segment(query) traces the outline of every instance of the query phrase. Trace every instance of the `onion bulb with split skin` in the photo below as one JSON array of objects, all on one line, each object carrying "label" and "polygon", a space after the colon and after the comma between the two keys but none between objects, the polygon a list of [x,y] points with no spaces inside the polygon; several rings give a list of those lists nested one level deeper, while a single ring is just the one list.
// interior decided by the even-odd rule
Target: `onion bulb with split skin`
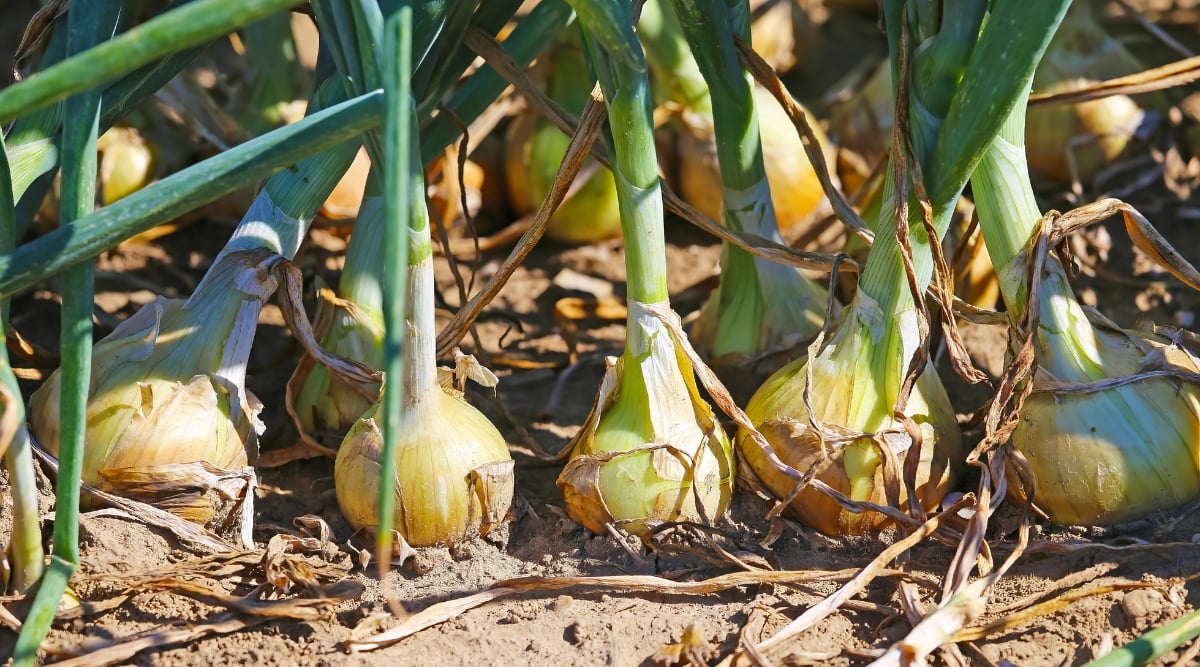
[{"label": "onion bulb with split skin", "polygon": [[605,376],[590,415],[571,444],[572,457],[557,481],[570,516],[596,534],[603,534],[610,523],[642,537],[658,522],[713,520],[723,515],[733,494],[734,461],[729,439],[709,405],[700,397],[691,365],[666,326],[641,303],[630,302],[627,350],[621,357],[607,359]]},{"label": "onion bulb with split skin", "polygon": [[[219,531],[245,519],[228,501],[231,484],[243,494],[253,494],[254,476],[249,466],[257,460],[257,437],[264,427],[257,417],[262,405],[245,387],[245,361],[261,307],[278,286],[266,251],[240,251],[223,255],[188,301],[160,298],[146,305],[95,345],[88,397],[82,480],[98,489],[151,504]],[[30,400],[30,419],[33,432],[40,443],[57,456],[59,449],[58,411],[62,374],[56,370]],[[205,479],[218,479],[214,494]]]},{"label": "onion bulb with split skin", "polygon": [[[747,405],[746,414],[783,462],[803,475],[818,464],[815,477],[854,500],[889,505],[885,483],[885,456],[892,459],[897,479],[914,440],[892,413],[893,400],[881,390],[882,386],[899,386],[901,338],[915,344],[916,323],[912,311],[886,322],[875,305],[861,293],[845,310],[834,335],[813,359],[799,358],[778,371],[761,386]],[[951,403],[931,364],[918,379],[904,410],[920,431],[921,439],[915,486],[918,502],[925,510],[934,508],[952,486],[952,463],[961,457],[961,435]],[[884,528],[891,520],[879,513],[852,513],[821,491],[809,487],[794,496],[786,510],[807,525],[827,535],[863,534]],[[743,428],[738,435],[739,452],[758,483],[775,498],[790,498],[797,482],[773,466]],[[804,399],[808,372],[811,376],[812,416],[825,432],[824,437],[812,428]],[[892,360],[885,369],[871,364],[871,358]],[[900,504],[912,502],[900,483]],[[829,452],[829,461],[821,463],[821,450]],[[880,355],[875,352],[884,348],[894,351]]]}]

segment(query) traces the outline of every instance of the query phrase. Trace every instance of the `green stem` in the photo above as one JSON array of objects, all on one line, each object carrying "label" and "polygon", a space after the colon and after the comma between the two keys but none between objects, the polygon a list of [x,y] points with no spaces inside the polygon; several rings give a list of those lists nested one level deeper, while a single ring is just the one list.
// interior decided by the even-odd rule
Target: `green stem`
[{"label": "green stem", "polygon": [[409,276],[407,324],[404,328],[406,335],[404,343],[404,384],[402,389],[408,405],[427,400],[430,392],[437,390],[436,345],[435,292],[430,221],[425,196],[424,174],[419,162],[419,131],[413,115],[410,131],[410,158],[408,212],[407,216],[409,245],[407,260]]},{"label": "green stem", "polygon": [[[314,216],[350,166],[361,144],[357,139],[341,143],[300,162],[290,169],[284,169],[273,174],[259,193],[218,257],[233,251],[265,247],[289,259],[295,256]],[[344,88],[336,76],[325,80],[317,89],[310,100],[307,115],[313,115],[345,99]]]},{"label": "green stem", "polygon": [[[83,466],[87,400],[90,386],[92,347],[92,312],[94,305],[94,264],[83,262],[64,271],[61,277],[62,301],[60,423],[60,456],[56,490],[52,569],[58,576],[43,579],[14,650],[14,665],[33,664],[37,650],[47,632],[72,574],[80,563],[78,550],[80,485]],[[97,164],[96,144],[98,136],[101,90],[93,88],[66,99],[63,116],[72,121],[64,127],[62,139],[63,160],[60,220],[64,230],[73,231],[78,221],[94,210]],[[113,36],[121,11],[121,3],[115,0],[87,4],[82,0],[70,0],[68,7],[67,53],[80,54]]]},{"label": "green stem", "polygon": [[[0,299],[0,381],[9,392],[13,404],[4,406],[4,410],[12,410],[18,427],[9,443],[0,443],[0,448],[7,447],[4,458],[13,500],[13,522],[9,552],[13,569],[10,587],[13,592],[23,595],[43,575],[45,554],[42,542],[37,500],[38,492],[30,441],[25,425],[25,411],[20,389],[9,361],[5,334],[9,326],[9,299]],[[0,136],[0,253],[11,252],[16,242],[15,200],[10,185],[10,173],[3,138]]]},{"label": "green stem", "polygon": [[[948,38],[937,48],[916,49],[912,56],[917,59],[910,110],[910,135],[914,140],[933,211],[932,222],[939,241],[949,226],[954,204],[973,171],[1011,111],[1022,99],[1033,73],[1070,0],[1049,0],[1036,3],[996,3],[974,46],[967,49],[962,43],[974,20],[971,7],[950,3],[960,14],[947,14]],[[876,236],[859,288],[887,314],[908,310],[913,307],[895,234],[893,192],[885,181],[885,194]],[[932,273],[931,241],[923,230],[915,200],[908,205],[914,268],[920,291],[928,286]],[[945,103],[945,86],[955,85],[943,122],[935,115]],[[903,15],[890,0],[885,6],[889,17]],[[964,49],[969,55],[964,70],[960,64]],[[921,63],[922,57],[941,61],[930,65]],[[889,42],[896,29],[889,25]],[[954,74],[962,71],[960,81]]]},{"label": "green stem", "polygon": [[1148,632],[1132,642],[1116,649],[1102,657],[1087,663],[1084,667],[1138,667],[1149,664],[1188,641],[1200,635],[1200,611],[1195,611]]},{"label": "green stem", "polygon": [[343,269],[338,284],[338,294],[359,307],[381,314],[383,307],[383,277],[386,271],[384,239],[387,233],[387,220],[384,214],[384,204],[380,189],[378,170],[373,166],[368,177],[366,189],[354,230],[348,245]]},{"label": "green stem", "polygon": [[[45,553],[43,545],[38,505],[38,493],[31,442],[27,429],[22,423],[15,434],[5,454],[5,465],[9,473],[9,485],[12,490],[13,510],[13,521],[11,543],[9,548],[13,564],[13,572],[10,588],[15,594],[23,594],[30,590],[42,575],[45,568]],[[5,362],[4,381],[19,402],[20,392],[10,367]],[[19,416],[24,422],[24,408],[18,403]]]},{"label": "green stem", "polygon": [[274,13],[300,4],[301,0],[244,0],[237,2],[222,0],[197,0],[160,15],[109,40],[84,53],[79,53],[0,92],[0,123],[4,123],[75,94],[111,80],[172,53],[208,41]]},{"label": "green stem", "polygon": [[[630,28],[632,21],[629,5],[618,0],[573,0],[572,4],[580,16],[586,48],[603,90],[608,110],[610,133],[606,133],[611,153],[625,248],[628,299],[644,303],[660,303],[668,300],[663,208],[653,131],[651,99],[644,58],[639,45]],[[610,39],[629,30],[629,44],[598,43],[601,35]],[[614,17],[623,24],[604,24],[602,33],[593,33],[594,21],[602,17]]]},{"label": "green stem", "polygon": [[712,112],[708,86],[684,36],[676,12],[672,10],[668,0],[646,0],[638,24],[638,36],[645,50],[645,55],[656,84],[666,89],[668,99],[695,113],[711,116]]},{"label": "green stem", "polygon": [[[1024,319],[1028,309],[1027,273],[1021,252],[1028,249],[1042,215],[1032,188],[1024,145],[1025,109],[1022,104],[1012,109],[999,135],[981,161],[972,178],[973,190],[982,233],[990,256],[996,269],[1001,289],[1010,316],[1016,323]],[[1041,284],[1038,319],[1038,360],[1041,368],[1062,381],[1099,381],[1108,377],[1095,332],[1086,314],[1074,295],[1064,268],[1056,256],[1048,255],[1046,265],[1041,268]]]},{"label": "green stem", "polygon": [[1002,294],[1010,311],[1018,318],[1022,316],[1026,308],[1025,273],[1003,271],[1028,244],[1042,216],[1032,188],[1025,149],[1025,106],[1017,105],[1009,115],[1000,133],[984,156],[972,177],[973,191],[981,228],[990,258],[999,275]]},{"label": "green stem", "polygon": [[[411,88],[413,10],[405,3],[385,19],[383,50],[384,103],[383,130],[384,145],[393,148],[384,153],[383,172],[384,206],[388,232],[385,236],[386,265],[395,269],[387,272],[385,290],[390,297],[384,301],[384,371],[394,384],[403,377],[406,363],[404,345],[408,271],[398,269],[409,265],[409,225],[406,219],[412,206],[412,171],[420,167],[412,160],[417,144],[412,132],[414,124]],[[377,499],[379,524],[376,535],[376,554],[381,579],[390,566],[393,540],[392,527],[395,505],[393,471],[401,435],[398,431],[403,419],[403,392],[394,385],[381,392],[383,447],[380,458],[381,473]]]},{"label": "green stem", "polygon": [[378,125],[381,93],[374,92],[353,99],[252,140],[169,176],[83,218],[75,229],[61,228],[22,245],[11,253],[0,257],[0,296],[10,296],[65,268],[90,258],[136,235],[264,178],[309,156],[332,147]]}]

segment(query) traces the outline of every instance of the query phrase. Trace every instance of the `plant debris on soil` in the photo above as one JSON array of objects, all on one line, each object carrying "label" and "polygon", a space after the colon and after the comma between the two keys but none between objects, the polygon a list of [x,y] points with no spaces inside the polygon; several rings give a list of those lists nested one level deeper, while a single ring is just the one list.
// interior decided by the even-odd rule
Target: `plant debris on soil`
[{"label": "plant debris on soil", "polygon": [[[772,505],[742,489],[727,516],[709,526],[663,525],[646,545],[618,534],[594,535],[566,517],[555,481],[561,466],[549,457],[563,449],[588,415],[608,355],[621,353],[624,323],[595,308],[573,321],[552,315],[561,299],[623,300],[624,265],[619,241],[574,248],[541,244],[517,270],[462,344],[501,378],[496,390],[472,388],[467,397],[499,426],[516,458],[517,494],[509,526],[453,548],[405,549],[383,581],[376,578],[369,536],[356,533],[341,516],[334,493],[332,460],[311,457],[261,469],[255,500],[255,550],[212,553],[122,509],[98,509],[81,515],[81,567],[71,584],[79,605],[65,605],[45,644],[46,662],[76,665],[299,665],[416,664],[693,665],[711,664],[856,665],[869,663],[912,632],[913,620],[938,604],[955,549],[926,539],[892,562],[876,563],[880,554],[906,536],[894,528],[872,537],[829,538],[784,518],[765,519]],[[1196,504],[1107,528],[1035,526],[1026,551],[992,588],[985,608],[934,654],[943,664],[1079,665],[1200,606],[1200,513]],[[233,206],[213,206],[163,237],[134,239],[100,256],[97,267],[97,338],[157,295],[187,296],[234,227]],[[1083,300],[1126,326],[1141,320],[1194,328],[1200,295],[1148,265],[1115,218],[1078,237],[1076,288]],[[1171,160],[1169,148],[1146,142],[1128,160],[1121,178],[1087,188],[1082,201],[1118,195],[1142,211],[1186,258],[1200,260],[1194,164]],[[248,375],[248,387],[266,402],[264,456],[296,445],[296,432],[283,407],[283,389],[301,352],[273,304],[263,312]],[[721,245],[680,220],[668,226],[668,273],[673,304],[686,323],[710,291]],[[51,281],[13,301],[13,326],[46,352],[18,364],[26,396],[54,369],[59,325],[57,286]],[[307,276],[335,285],[346,244],[336,227],[317,227],[296,259]],[[963,323],[964,339],[974,362],[994,379],[1003,371],[1007,336],[1003,326]],[[772,646],[765,662],[750,649],[771,637],[857,577],[860,583],[840,608]],[[996,565],[1018,547],[1024,514],[1007,502],[990,523],[987,539]],[[945,359],[937,360],[963,422],[989,398],[987,389],[956,383]],[[438,269],[443,325],[462,300],[442,257]],[[479,284],[498,269],[509,249],[500,247],[467,264]],[[0,472],[0,535],[8,535],[12,515],[5,473]],[[0,656],[9,654],[19,620],[0,614]],[[1200,642],[1169,652],[1162,664],[1194,664]],[[1065,211],[1080,197],[1046,187],[1046,201]],[[51,479],[41,479],[46,531],[54,512]],[[745,396],[757,383],[731,386],[735,396]],[[967,477],[958,490],[973,492],[979,479]],[[4,600],[9,610],[21,611],[20,601]]]}]

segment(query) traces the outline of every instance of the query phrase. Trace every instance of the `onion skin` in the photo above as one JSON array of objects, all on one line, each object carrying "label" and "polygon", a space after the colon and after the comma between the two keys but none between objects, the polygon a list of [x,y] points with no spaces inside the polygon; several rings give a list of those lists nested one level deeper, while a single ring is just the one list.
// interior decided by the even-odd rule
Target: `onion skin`
[{"label": "onion skin", "polygon": [[[630,327],[637,327],[638,352],[607,359],[606,371],[590,415],[572,443],[572,457],[557,480],[569,516],[596,534],[605,533],[608,524],[616,525],[631,533],[645,536],[651,524],[664,521],[712,521],[724,514],[732,497],[735,462],[728,437],[697,389],[692,367],[662,323],[646,315],[637,302],[630,302]],[[682,462],[691,459],[691,468]]]},{"label": "onion skin", "polygon": [[[842,322],[833,339],[817,358],[813,370],[812,406],[820,422],[835,433],[877,432],[900,427],[891,416],[891,406],[875,389],[888,380],[868,365],[868,334],[851,320]],[[803,399],[806,359],[801,357],[779,370],[760,387],[746,407],[746,413],[781,460],[803,474],[818,457],[820,442],[808,429],[808,415]],[[951,487],[954,462],[961,458],[961,434],[949,399],[932,367],[927,367],[916,383],[905,412],[916,422],[923,436],[915,487],[922,508],[933,509]],[[852,499],[884,505],[888,504],[883,482],[882,456],[869,438],[859,438],[838,452],[832,452],[831,461],[815,476]],[[879,513],[850,513],[820,491],[807,487],[788,504],[787,513],[826,535],[849,535],[875,532],[887,526],[890,520]],[[744,429],[739,431],[737,446],[744,462],[767,492],[780,500],[789,497],[796,483],[772,467]],[[890,435],[887,440],[901,463],[911,442],[906,436]],[[860,353],[837,352],[838,345],[846,346]],[[902,488],[900,503],[909,502]]]},{"label": "onion skin", "polygon": [[[257,456],[257,437],[263,430],[257,416],[262,407],[257,398],[240,386],[240,381],[215,372],[200,372],[189,332],[194,314],[185,311],[183,300],[159,299],[145,306],[95,345],[83,448],[82,481],[101,490],[155,505],[188,520],[222,532],[225,518],[243,504],[235,497],[203,492],[209,478],[242,476]],[[32,431],[40,444],[57,457],[60,452],[59,406],[62,374],[56,370],[31,399],[29,414]],[[240,538],[247,549],[253,544],[246,524]],[[256,311],[242,323],[256,323]]]},{"label": "onion skin", "polygon": [[[511,505],[514,488],[512,460],[502,435],[480,412],[460,398],[440,388],[428,393],[423,400],[409,406],[398,428],[403,435],[397,451],[394,484],[396,502],[393,525],[411,546],[453,545],[476,535],[485,535],[505,519]],[[350,430],[338,450],[334,471],[336,494],[342,512],[355,529],[378,525],[377,501],[383,438],[376,417],[380,403],[376,403]]]}]

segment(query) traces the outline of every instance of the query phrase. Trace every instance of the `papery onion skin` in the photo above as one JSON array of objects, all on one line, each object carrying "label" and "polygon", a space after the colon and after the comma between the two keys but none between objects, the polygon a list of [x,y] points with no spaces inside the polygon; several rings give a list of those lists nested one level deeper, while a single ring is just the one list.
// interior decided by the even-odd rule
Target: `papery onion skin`
[{"label": "papery onion skin", "polygon": [[[836,337],[818,358],[813,374],[812,406],[821,422],[833,428],[845,427],[864,432],[901,428],[890,416],[890,406],[881,404],[873,388],[878,376],[865,364],[869,354],[839,356],[849,362],[841,364],[834,350],[839,341]],[[952,486],[954,462],[961,458],[961,435],[950,400],[932,367],[927,367],[916,383],[905,412],[919,425],[923,439],[915,487],[922,508],[933,509]],[[808,433],[808,415],[803,398],[806,359],[801,357],[779,370],[759,388],[746,407],[746,414],[770,444],[780,459],[803,474],[819,457],[819,442]],[[876,446],[862,437],[848,446],[815,476],[852,499],[887,505],[881,456]],[[876,512],[857,514],[845,510],[826,494],[807,487],[788,505],[788,512],[809,526],[827,535],[849,535],[875,532],[887,526],[891,520]],[[784,499],[791,495],[796,482],[773,468],[743,428],[736,442],[743,460],[766,490],[777,498]],[[862,345],[851,332],[841,344]],[[839,330],[859,327],[843,322]],[[856,473],[855,468],[874,471],[870,474]],[[897,452],[897,457],[902,464],[905,452]],[[902,489],[901,503],[908,502]],[[899,441],[907,447],[908,438]]]},{"label": "papery onion skin", "polygon": [[[503,437],[491,422],[471,405],[439,388],[405,411],[394,471],[396,505],[392,524],[411,546],[451,545],[488,532],[509,510],[513,493],[512,460]],[[334,471],[336,494],[343,514],[355,529],[378,525],[377,499],[383,438],[376,419],[380,403],[376,403],[351,429],[338,450]],[[498,470],[499,493],[482,493],[473,473],[490,466]]]},{"label": "papery onion skin", "polygon": [[[645,315],[636,302],[631,302],[631,326],[640,327],[637,338],[649,347],[642,354],[610,359],[592,412],[573,444],[572,458],[557,481],[570,516],[596,534],[605,533],[607,524],[615,524],[629,532],[644,536],[651,523],[676,520],[713,521],[724,514],[732,497],[735,464],[728,436],[698,392],[691,365],[661,324]],[[694,468],[690,473],[685,462],[690,459]]]},{"label": "papery onion skin", "polygon": [[[184,312],[182,300],[161,299],[146,306],[95,346],[88,404],[82,481],[119,495],[123,491],[108,485],[100,471],[204,461],[225,471],[249,465],[249,450],[256,452],[257,400],[249,393],[240,397],[236,385],[213,374],[181,374],[178,354],[179,326],[191,316]],[[58,410],[61,381],[61,371],[56,371],[30,400],[30,422],[39,443],[56,456],[59,450]]]}]

